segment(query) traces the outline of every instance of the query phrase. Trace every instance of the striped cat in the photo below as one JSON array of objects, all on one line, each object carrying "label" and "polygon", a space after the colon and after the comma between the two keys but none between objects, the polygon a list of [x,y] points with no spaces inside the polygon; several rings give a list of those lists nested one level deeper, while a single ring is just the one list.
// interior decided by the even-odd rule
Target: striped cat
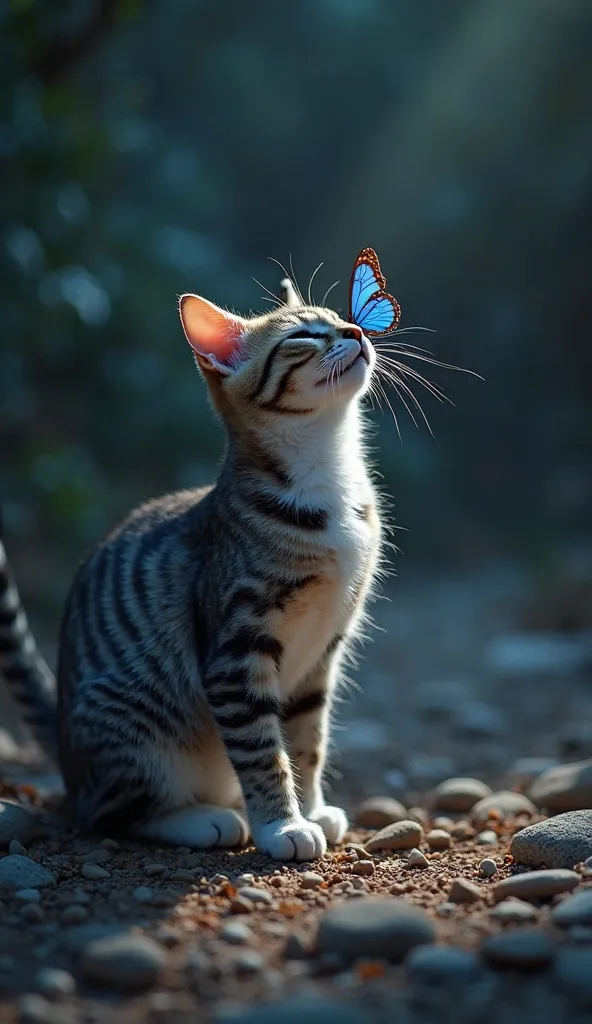
[{"label": "striped cat", "polygon": [[360,399],[369,386],[376,354],[362,331],[328,309],[301,304],[289,282],[284,282],[286,302],[266,315],[242,319],[195,295],[184,295],[179,306],[183,328],[228,437],[226,458],[215,486],[169,495],[141,506],[94,548],[79,570],[67,599],[59,648],[56,708],[52,675],[36,649],[0,542],[0,665],[31,726],[49,746],[55,728],[59,760],[68,793],[82,827],[111,835],[121,832],[198,849],[242,845],[250,837],[260,851],[282,861],[315,859],[343,838],[348,823],[342,809],[326,805],[322,790],[331,708],[345,648],[356,635],[377,566],[380,526],[361,439]]}]

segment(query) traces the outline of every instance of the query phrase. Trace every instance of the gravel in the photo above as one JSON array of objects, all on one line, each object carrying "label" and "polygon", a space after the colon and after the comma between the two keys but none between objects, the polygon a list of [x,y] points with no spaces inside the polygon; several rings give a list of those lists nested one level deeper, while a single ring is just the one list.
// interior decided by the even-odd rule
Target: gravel
[{"label": "gravel", "polygon": [[491,794],[491,788],[480,780],[472,778],[450,778],[440,783],[434,790],[431,797],[431,803],[434,810],[462,813],[468,812],[476,803]]},{"label": "gravel", "polygon": [[55,876],[50,872],[31,858],[16,854],[10,854],[0,859],[0,885],[15,890],[21,890],[31,888],[39,888],[56,884]]},{"label": "gravel", "polygon": [[81,957],[80,968],[85,979],[93,983],[121,989],[141,990],[154,986],[166,962],[166,956],[162,946],[149,937],[131,933],[121,935],[110,936],[90,942],[85,948]]},{"label": "gravel", "polygon": [[564,892],[570,891],[578,885],[581,879],[576,872],[564,869],[550,869],[530,872],[513,876],[502,880],[493,886],[493,894],[495,902],[499,902],[509,896],[516,896],[523,899],[531,899],[546,898]]},{"label": "gravel", "polygon": [[560,903],[554,907],[551,914],[553,922],[563,928],[579,925],[592,926],[592,889],[587,889],[566,898]]},{"label": "gravel", "polygon": [[554,949],[552,942],[544,932],[533,928],[510,930],[486,938],[481,947],[482,956],[488,963],[496,967],[520,970],[540,970],[546,968],[553,959]]},{"label": "gravel", "polygon": [[402,900],[379,897],[370,897],[334,906],[321,919],[317,936],[317,949],[319,953],[336,953],[348,961],[364,958],[380,957],[398,964],[410,949],[416,946],[434,942],[434,927],[425,913]]},{"label": "gravel", "polygon": [[523,794],[508,790],[501,790],[487,796],[474,805],[471,811],[471,821],[478,826],[483,826],[492,818],[496,820],[510,818],[522,814],[533,816],[537,814],[537,809],[532,802]]},{"label": "gravel", "polygon": [[532,800],[540,807],[554,813],[587,809],[592,808],[592,759],[558,766],[550,769],[538,777],[530,788],[529,794]]},{"label": "gravel", "polygon": [[517,863],[533,866],[545,865],[554,868],[571,868],[592,855],[592,809],[571,811],[526,827],[514,835],[511,845],[511,853]]},{"label": "gravel", "polygon": [[368,853],[377,850],[405,850],[412,849],[420,843],[423,837],[423,828],[418,822],[410,820],[403,820],[386,826],[365,843]]},{"label": "gravel", "polygon": [[407,816],[407,812],[404,806],[396,799],[386,796],[370,797],[361,802],[354,811],[352,817],[356,825],[363,828],[380,829],[394,822],[404,820]]},{"label": "gravel", "polygon": [[23,806],[7,800],[0,800],[0,848],[8,848],[11,841],[15,840],[23,844],[27,844],[39,834],[40,828],[39,819],[37,814]]}]

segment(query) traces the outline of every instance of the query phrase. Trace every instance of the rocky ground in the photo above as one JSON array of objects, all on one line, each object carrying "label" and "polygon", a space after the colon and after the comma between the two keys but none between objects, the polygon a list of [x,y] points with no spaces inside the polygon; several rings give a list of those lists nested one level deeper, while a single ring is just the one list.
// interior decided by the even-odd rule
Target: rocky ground
[{"label": "rocky ground", "polygon": [[353,676],[358,684],[340,711],[344,728],[337,731],[331,798],[349,808],[353,827],[343,846],[315,864],[277,865],[250,850],[214,853],[152,847],[117,839],[81,839],[54,795],[58,783],[37,760],[33,746],[11,740],[14,718],[5,704],[7,732],[1,737],[0,870],[0,1021],[4,1024],[107,1024],[112,1021],[182,1024],[225,1020],[239,1024],[405,1022],[582,1022],[592,1020],[592,627],[571,589],[550,596],[515,566],[497,565],[467,577],[396,580],[375,612],[382,627]]}]

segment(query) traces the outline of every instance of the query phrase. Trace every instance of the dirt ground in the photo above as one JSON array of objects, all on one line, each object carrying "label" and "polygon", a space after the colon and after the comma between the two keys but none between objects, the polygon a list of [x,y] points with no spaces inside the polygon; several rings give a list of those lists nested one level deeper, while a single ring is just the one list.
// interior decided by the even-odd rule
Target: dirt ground
[{"label": "dirt ground", "polygon": [[[549,763],[592,756],[591,628],[585,616],[566,632],[566,611],[575,585],[549,593],[518,567],[500,562],[466,576],[415,577],[393,581],[374,611],[379,627],[363,655],[341,707],[328,786],[331,802],[341,803],[355,820],[361,799],[386,795],[402,801],[411,820],[420,820],[425,834],[416,844],[426,857],[423,866],[409,866],[408,851],[363,852],[374,832],[354,826],[342,846],[314,864],[281,866],[251,851],[207,852],[144,846],[123,840],[81,839],[53,795],[56,782],[20,733],[8,703],[0,704],[4,725],[19,743],[0,765],[6,796],[42,805],[44,832],[21,851],[54,873],[56,884],[42,887],[33,902],[6,889],[0,892],[0,1021],[4,1024],[107,1024],[112,1021],[180,1024],[232,1020],[253,1005],[281,1003],[262,1023],[285,1019],[284,999],[298,1007],[301,996],[321,1002],[319,1010],[302,1011],[298,1019],[329,1020],[323,1000],[370,1022],[488,1021],[592,1021],[592,991],[557,982],[555,951],[574,942],[592,958],[592,927],[567,937],[550,922],[554,900],[530,900],[521,921],[501,922],[494,914],[493,886],[517,870],[508,852],[512,834],[543,814],[498,815],[476,828],[470,814],[430,810],[432,788],[447,777],[471,775],[497,788],[521,789]],[[360,903],[374,894],[423,909],[439,943],[476,953],[475,970],[446,969],[443,981],[405,959],[398,964],[376,954],[359,960],[318,949],[319,922],[338,904]],[[525,924],[549,938],[553,953],[502,969],[484,954],[484,939]],[[89,968],[85,951],[94,940],[121,934],[153,939],[135,981],[124,965]],[[478,886],[471,903],[451,902],[451,882],[460,877]],[[450,832],[450,848],[433,851],[424,836],[435,825]],[[478,867],[485,857],[495,861],[495,875],[482,878]],[[588,890],[592,884],[584,875],[579,889]]]}]

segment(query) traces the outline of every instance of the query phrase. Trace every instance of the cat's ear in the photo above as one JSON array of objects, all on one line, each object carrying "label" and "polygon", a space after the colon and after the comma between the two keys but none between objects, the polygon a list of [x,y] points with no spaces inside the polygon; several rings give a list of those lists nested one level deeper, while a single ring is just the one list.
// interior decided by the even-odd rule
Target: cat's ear
[{"label": "cat's ear", "polygon": [[299,298],[292,281],[288,278],[284,278],[280,284],[280,293],[283,303],[290,308],[298,308],[302,304]]},{"label": "cat's ear", "polygon": [[245,320],[218,307],[202,297],[191,294],[181,295],[179,303],[179,311],[185,335],[195,354],[200,368],[206,372],[213,372],[227,376],[231,374],[240,361],[242,336],[247,326]]}]

